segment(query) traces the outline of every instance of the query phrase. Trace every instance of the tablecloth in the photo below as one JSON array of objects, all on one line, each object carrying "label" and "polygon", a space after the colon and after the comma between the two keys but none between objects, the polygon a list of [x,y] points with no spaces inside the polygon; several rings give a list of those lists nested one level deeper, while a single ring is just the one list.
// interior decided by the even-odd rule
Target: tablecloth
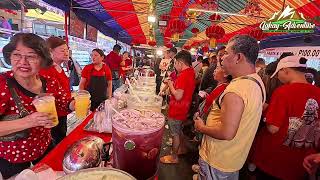
[{"label": "tablecloth", "polygon": [[51,151],[37,164],[45,164],[49,166],[54,170],[57,171],[61,171],[63,170],[62,165],[64,154],[69,146],[80,139],[85,137],[91,135],[97,136],[101,138],[106,142],[110,141],[112,135],[111,134],[101,133],[90,132],[83,130],[83,129],[88,122],[93,118],[93,113],[92,113],[76,128],[64,139]]}]

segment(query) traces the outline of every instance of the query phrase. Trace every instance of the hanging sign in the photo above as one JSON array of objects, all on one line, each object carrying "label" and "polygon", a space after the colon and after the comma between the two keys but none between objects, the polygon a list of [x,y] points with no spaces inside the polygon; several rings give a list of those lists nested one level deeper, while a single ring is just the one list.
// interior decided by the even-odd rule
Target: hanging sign
[{"label": "hanging sign", "polygon": [[264,49],[259,52],[262,53],[266,56],[273,57],[280,57],[280,55],[284,52],[291,52],[295,55],[307,58],[314,59],[320,59],[320,46],[303,46],[299,47],[286,47],[270,48]]},{"label": "hanging sign", "polygon": [[96,28],[93,27],[88,24],[86,26],[86,39],[94,42],[97,42],[97,36],[98,32]]},{"label": "hanging sign", "polygon": [[281,11],[274,13],[272,17],[268,20],[267,21],[263,21],[260,25],[261,30],[268,33],[313,33],[316,26],[315,24],[307,21],[306,20],[303,14],[294,9],[289,6],[288,6],[282,11]]},{"label": "hanging sign", "polygon": [[70,11],[70,29],[69,33],[72,37],[73,36],[83,39],[84,37],[85,24],[80,20],[77,17],[74,12]]}]

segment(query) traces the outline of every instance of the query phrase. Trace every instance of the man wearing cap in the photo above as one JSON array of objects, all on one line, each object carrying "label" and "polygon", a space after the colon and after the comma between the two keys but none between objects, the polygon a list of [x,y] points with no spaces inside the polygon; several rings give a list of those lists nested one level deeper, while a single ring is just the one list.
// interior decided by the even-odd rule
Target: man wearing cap
[{"label": "man wearing cap", "polygon": [[266,126],[258,133],[254,146],[255,150],[253,154],[253,159],[258,169],[257,179],[282,179],[293,180],[304,179],[306,172],[303,167],[303,159],[308,155],[315,152],[318,147],[320,133],[319,118],[320,88],[308,83],[305,77],[305,72],[307,71],[306,58],[295,56],[287,56],[278,62],[276,70],[271,77],[276,77],[284,84],[275,90],[272,95],[266,116]]},{"label": "man wearing cap", "polygon": [[119,55],[121,50],[121,46],[117,44],[113,46],[113,51],[112,51],[107,55],[105,59],[105,63],[108,65],[111,70],[112,74],[112,92],[113,92],[118,88],[119,88],[121,84],[120,77],[120,72],[119,74],[120,68],[121,66],[125,66],[125,63],[122,59],[120,55]]},{"label": "man wearing cap", "polygon": [[225,71],[234,78],[219,97],[214,101],[205,123],[199,116],[195,120],[195,127],[197,131],[204,134],[199,152],[200,157],[199,160],[200,172],[197,178],[209,180],[223,179],[230,180],[237,180],[239,177],[239,171],[245,163],[259,124],[265,97],[265,89],[262,80],[255,71],[255,62],[258,56],[259,48],[257,41],[252,37],[245,35],[239,35],[230,39],[226,48],[222,61],[222,65]]}]

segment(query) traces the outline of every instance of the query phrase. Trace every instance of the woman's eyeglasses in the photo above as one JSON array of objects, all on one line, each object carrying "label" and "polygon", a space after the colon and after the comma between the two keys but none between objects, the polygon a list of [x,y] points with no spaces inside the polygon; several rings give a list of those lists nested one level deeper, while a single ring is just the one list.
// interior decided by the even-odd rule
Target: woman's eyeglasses
[{"label": "woman's eyeglasses", "polygon": [[24,55],[17,53],[12,53],[10,58],[12,59],[10,60],[16,61],[20,61],[24,58],[27,62],[31,63],[35,63],[38,62],[39,58],[39,56],[37,55]]}]

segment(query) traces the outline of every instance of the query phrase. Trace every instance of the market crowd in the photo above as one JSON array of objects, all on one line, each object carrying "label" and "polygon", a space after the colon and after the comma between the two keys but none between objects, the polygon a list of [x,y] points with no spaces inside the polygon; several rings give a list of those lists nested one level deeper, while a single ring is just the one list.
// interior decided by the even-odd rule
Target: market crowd
[{"label": "market crowd", "polygon": [[[226,47],[222,46],[205,58],[199,55],[195,61],[189,51],[172,48],[166,51],[163,59],[158,59],[154,65],[156,75],[157,91],[168,103],[167,121],[172,139],[172,150],[170,154],[160,158],[161,163],[172,164],[179,164],[179,155],[186,151],[184,145],[185,135],[183,131],[188,124],[192,126],[195,143],[199,145],[199,162],[191,167],[196,173],[193,179],[239,179],[239,169],[246,168],[255,172],[257,179],[304,179],[315,174],[320,160],[318,149],[320,133],[319,118],[319,105],[320,101],[319,76],[317,71],[307,67],[307,59],[285,52],[276,61],[266,65],[265,61],[258,57],[259,45],[255,39],[246,35],[237,35],[230,39]],[[0,172],[4,178],[8,178],[37,163],[57,144],[66,136],[67,126],[67,115],[74,110],[75,102],[71,95],[71,87],[79,85],[79,89],[89,91],[91,95],[91,110],[97,108],[101,102],[111,97],[114,90],[120,87],[126,78],[133,73],[133,62],[128,52],[121,53],[121,46],[115,45],[107,56],[101,49],[93,49],[91,53],[92,63],[81,69],[78,63],[70,57],[70,51],[65,41],[56,37],[51,37],[45,40],[35,34],[27,33],[19,33],[12,37],[9,43],[3,48],[4,60],[12,66],[11,70],[0,75]],[[32,103],[33,99],[41,93],[50,93],[55,97],[59,123],[56,127],[52,123],[53,118],[50,114],[37,112]],[[151,62],[138,56],[135,66],[152,65]]]},{"label": "market crowd", "polygon": [[[160,62],[157,83],[165,86],[158,85],[160,95],[169,95],[167,120],[172,138],[172,150],[170,154],[160,158],[161,163],[172,164],[179,163],[179,155],[185,153],[184,140],[184,129],[192,122],[194,130],[194,140],[199,146],[199,162],[191,167],[195,174],[192,179],[210,180],[227,179],[239,179],[239,170],[246,168],[253,173],[256,179],[262,180],[283,179],[292,180],[307,179],[315,176],[320,159],[318,152],[320,135],[319,116],[320,91],[319,86],[319,73],[314,69],[307,67],[307,58],[299,57],[290,52],[283,53],[276,61],[266,65],[264,59],[258,58],[259,46],[255,38],[245,35],[237,35],[230,39],[227,45],[219,47],[216,52],[212,53],[206,58],[199,56],[193,61],[189,52],[184,50],[177,53],[176,48],[171,48]],[[171,64],[175,68],[170,68]]]}]

